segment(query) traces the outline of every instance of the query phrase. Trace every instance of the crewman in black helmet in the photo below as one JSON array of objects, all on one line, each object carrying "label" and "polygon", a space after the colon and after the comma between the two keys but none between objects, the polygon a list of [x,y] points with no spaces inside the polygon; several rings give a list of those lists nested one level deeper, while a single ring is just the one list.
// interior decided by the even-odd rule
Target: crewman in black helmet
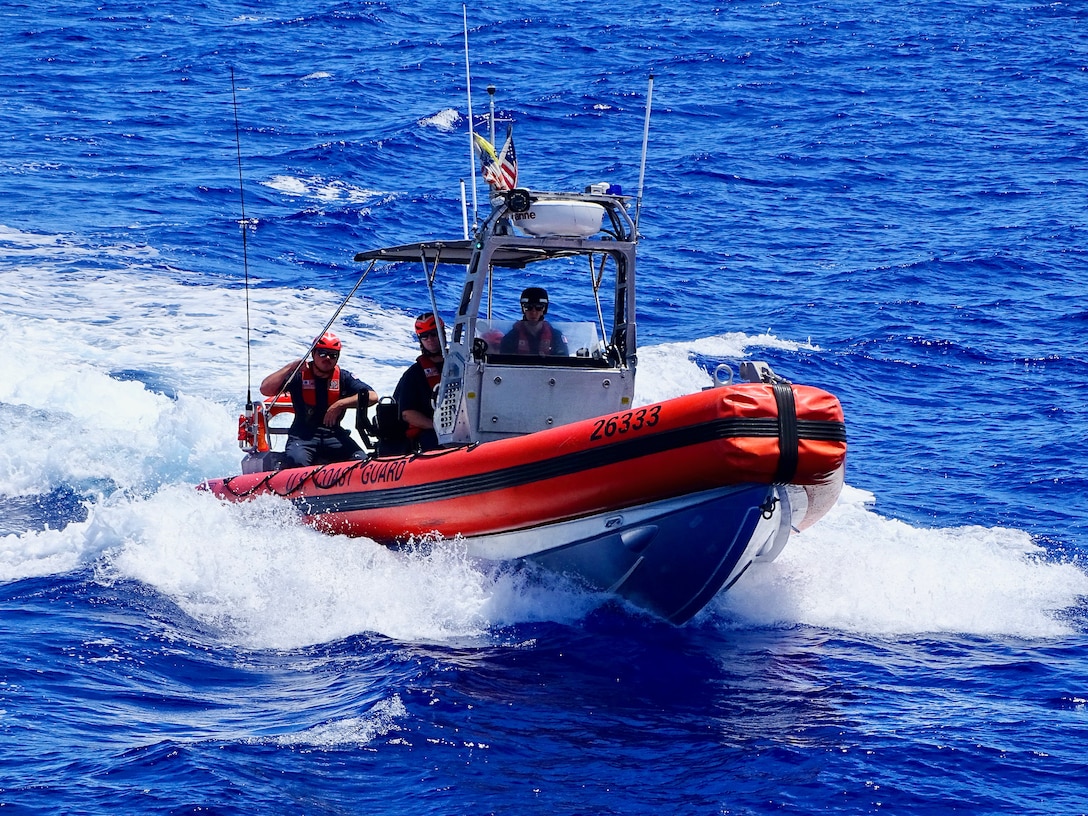
[{"label": "crewman in black helmet", "polygon": [[540,287],[528,287],[521,293],[520,302],[523,318],[515,322],[513,327],[503,338],[500,345],[500,353],[547,356],[568,356],[569,352],[566,338],[545,319],[549,304],[547,291]]}]

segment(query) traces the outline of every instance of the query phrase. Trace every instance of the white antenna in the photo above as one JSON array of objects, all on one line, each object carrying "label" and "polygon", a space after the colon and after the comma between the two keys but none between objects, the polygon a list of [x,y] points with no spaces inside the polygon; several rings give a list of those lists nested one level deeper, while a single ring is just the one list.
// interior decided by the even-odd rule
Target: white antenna
[{"label": "white antenna", "polygon": [[463,236],[466,241],[470,238],[467,213],[466,186],[463,177],[460,181],[460,189],[463,227]]},{"label": "white antenna", "polygon": [[489,95],[489,129],[490,141],[493,147],[495,144],[495,102],[494,98],[496,89],[492,83],[487,86],[487,92]]},{"label": "white antenna", "polygon": [[468,114],[470,158],[472,187],[473,233],[477,226],[477,206],[475,144],[472,103],[471,96],[471,81],[469,55],[469,48],[467,18],[467,6],[463,3],[464,39],[466,74],[466,87]]},{"label": "white antenna", "polygon": [[654,76],[651,72],[649,76],[644,126],[642,153],[636,202],[636,210],[634,222],[635,230],[635,240],[638,241],[638,225],[643,193],[644,178],[646,162],[652,98]]}]

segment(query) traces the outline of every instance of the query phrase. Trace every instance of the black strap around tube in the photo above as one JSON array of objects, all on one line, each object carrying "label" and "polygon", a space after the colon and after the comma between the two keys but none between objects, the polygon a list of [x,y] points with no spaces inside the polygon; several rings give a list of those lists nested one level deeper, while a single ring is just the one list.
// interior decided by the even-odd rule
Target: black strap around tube
[{"label": "black strap around tube", "polygon": [[780,451],[779,462],[772,482],[778,484],[788,484],[795,475],[798,463],[799,438],[795,397],[791,384],[783,381],[775,381],[773,385],[778,411],[778,434]]}]

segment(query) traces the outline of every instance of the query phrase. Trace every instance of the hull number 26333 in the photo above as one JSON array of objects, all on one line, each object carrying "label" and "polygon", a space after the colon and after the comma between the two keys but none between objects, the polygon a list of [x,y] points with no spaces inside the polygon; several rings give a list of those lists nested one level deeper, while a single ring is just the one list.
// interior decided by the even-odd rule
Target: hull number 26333
[{"label": "hull number 26333", "polygon": [[661,405],[654,405],[596,420],[589,438],[593,441],[637,431],[655,426],[658,422],[661,410]]}]

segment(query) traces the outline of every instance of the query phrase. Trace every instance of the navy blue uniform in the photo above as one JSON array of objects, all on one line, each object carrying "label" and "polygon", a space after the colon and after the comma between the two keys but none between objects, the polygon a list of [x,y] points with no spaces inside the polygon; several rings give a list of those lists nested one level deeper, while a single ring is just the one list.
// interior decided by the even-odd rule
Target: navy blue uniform
[{"label": "navy blue uniform", "polygon": [[[337,424],[334,428],[324,425],[324,418],[329,406],[328,389],[329,379],[314,378],[314,406],[307,405],[303,396],[302,372],[301,368],[289,382],[286,389],[291,398],[294,409],[294,419],[289,429],[285,453],[288,466],[306,466],[350,459],[362,449],[350,435],[350,431]],[[339,371],[340,382],[339,399],[365,393],[371,390],[369,386],[341,367]],[[366,402],[365,396],[359,410],[365,410]]]},{"label": "navy blue uniform", "polygon": [[[400,411],[411,410],[417,411],[433,420],[435,391],[430,384],[421,363],[417,361],[404,372],[394,392],[394,397]],[[421,451],[431,450],[439,446],[436,432],[432,429],[409,429],[409,441],[416,444]],[[432,364],[440,370],[441,362]]]}]

